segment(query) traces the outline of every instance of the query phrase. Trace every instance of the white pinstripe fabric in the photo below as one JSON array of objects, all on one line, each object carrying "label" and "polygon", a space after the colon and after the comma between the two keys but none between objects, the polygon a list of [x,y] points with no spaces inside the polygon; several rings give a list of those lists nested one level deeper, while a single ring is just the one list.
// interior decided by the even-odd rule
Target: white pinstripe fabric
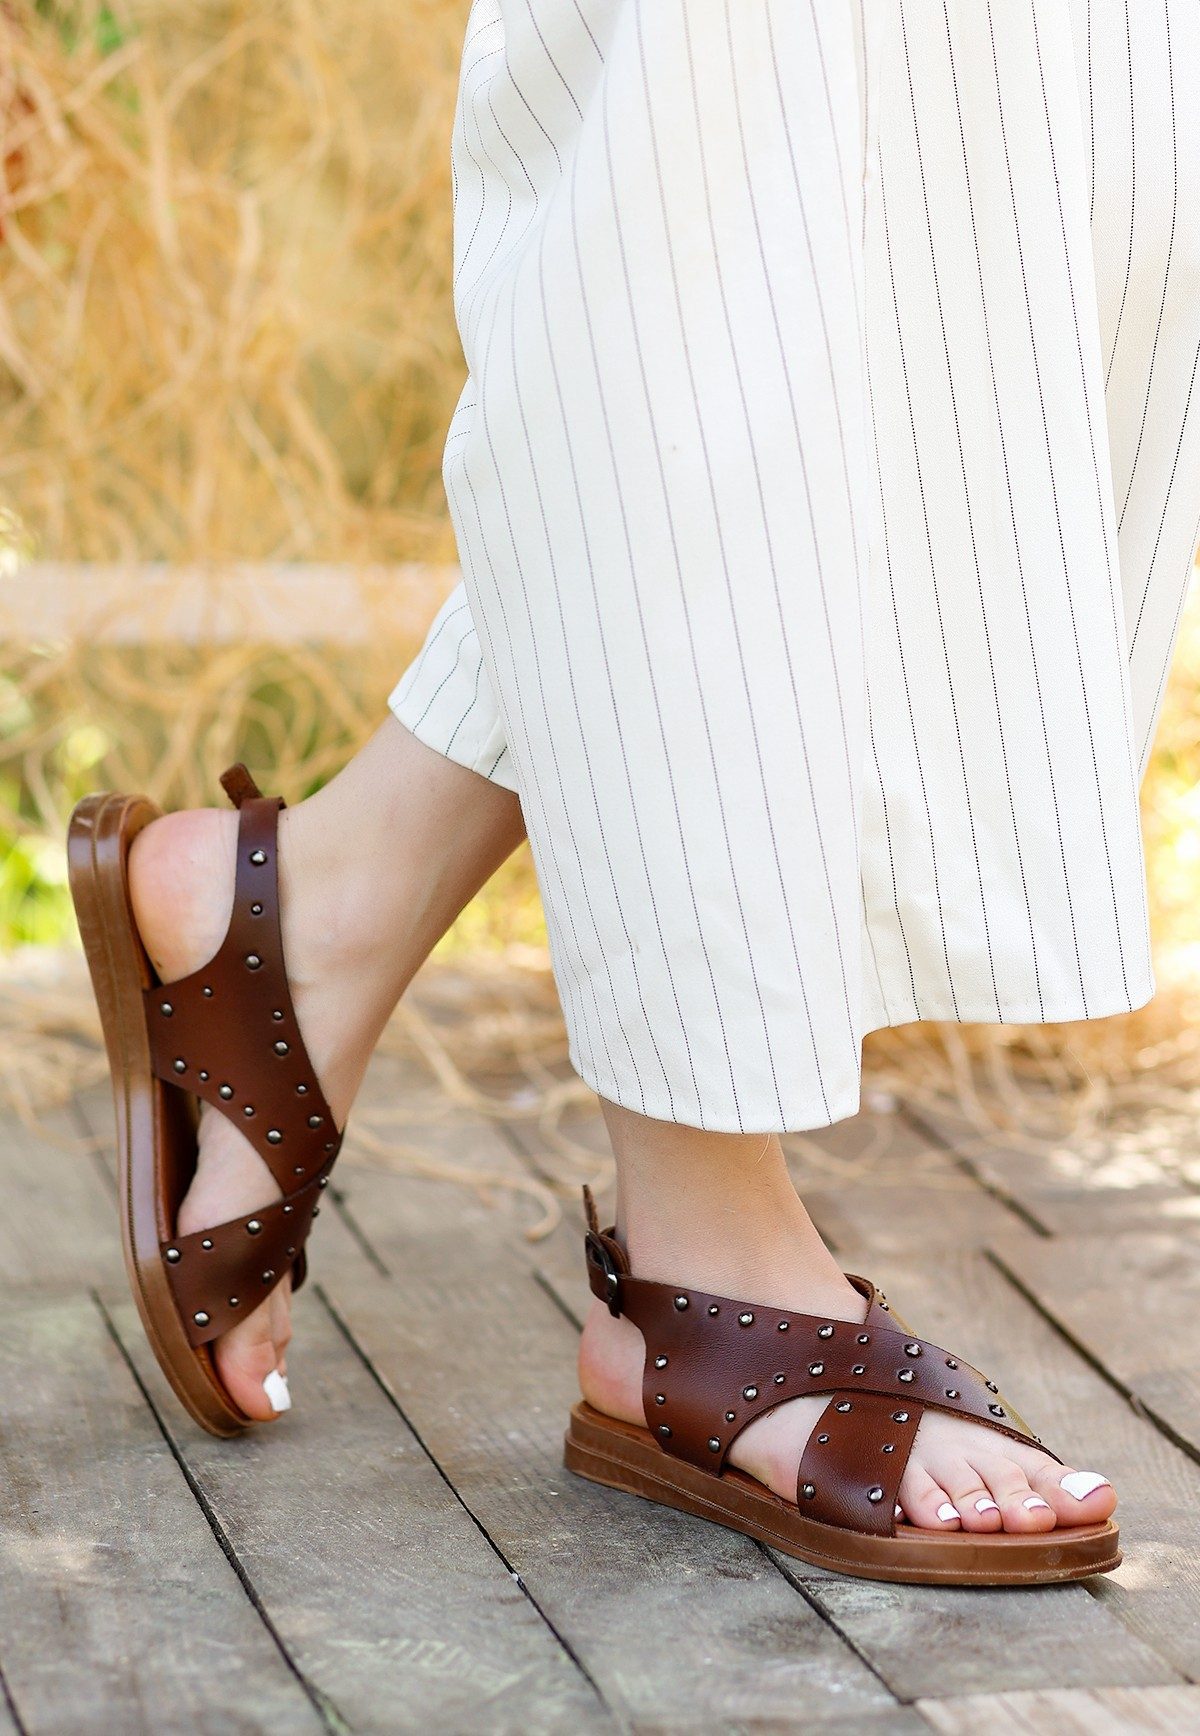
[{"label": "white pinstripe fabric", "polygon": [[1152,993],[1136,788],[1154,727],[1200,515],[1200,117],[1185,80],[1200,60],[1200,0],[475,0],[468,29],[455,141],[457,311],[471,375],[448,439],[445,474],[465,575],[392,699],[398,716],[432,746],[522,792],[576,1067],[603,1095],[648,1114],[717,1130],[813,1127],[855,1110],[862,1031],[918,1018],[1055,1021],[1127,1010]]}]

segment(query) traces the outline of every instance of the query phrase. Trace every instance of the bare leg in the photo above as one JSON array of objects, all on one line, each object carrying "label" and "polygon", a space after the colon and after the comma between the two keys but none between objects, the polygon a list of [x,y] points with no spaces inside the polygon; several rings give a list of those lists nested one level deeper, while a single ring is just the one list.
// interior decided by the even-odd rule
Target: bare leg
[{"label": "bare leg", "polygon": [[[775,1307],[855,1321],[863,1318],[864,1304],[819,1236],[792,1185],[778,1137],[712,1134],[647,1118],[605,1102],[603,1109],[618,1164],[618,1225],[636,1275]],[[1105,1519],[1117,1504],[1108,1482],[1088,1487],[1088,1473],[1073,1479],[1080,1496],[1061,1486],[1070,1468],[966,1420],[930,1411],[922,1421],[899,1494],[905,1518],[924,1528],[1035,1532]],[[589,1404],[626,1421],[642,1423],[643,1341],[637,1328],[595,1301],[587,1320],[580,1353],[581,1388]],[[755,1422],[738,1437],[730,1461],[792,1500],[803,1446],[825,1406],[824,1398],[793,1400]]]},{"label": "bare leg", "polygon": [[[390,716],[340,774],[318,793],[280,816],[283,938],[293,996],[305,1041],[334,1114],[343,1125],[383,1026],[413,975],[458,914],[525,834],[516,796],[431,750]],[[234,811],[197,810],[164,816],[138,836],[131,855],[130,878],[135,913],[145,947],[164,981],[187,975],[213,955],[224,936],[232,906],[237,825]],[[180,1212],[179,1232],[190,1233],[268,1204],[280,1194],[265,1165],[233,1125],[205,1107],[196,1177]],[[217,1366],[231,1395],[249,1415],[268,1420],[276,1411],[262,1384],[273,1370],[285,1374],[291,1297],[286,1282],[263,1305],[215,1343]]]}]

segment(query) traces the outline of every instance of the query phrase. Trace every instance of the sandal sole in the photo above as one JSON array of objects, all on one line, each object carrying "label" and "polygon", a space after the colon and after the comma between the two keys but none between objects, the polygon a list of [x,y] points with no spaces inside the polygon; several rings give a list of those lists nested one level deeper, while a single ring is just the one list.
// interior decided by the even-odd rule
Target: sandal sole
[{"label": "sandal sole", "polygon": [[104,1036],[113,1089],[122,1244],[129,1283],[148,1342],[164,1374],[184,1409],[205,1431],[222,1438],[238,1435],[254,1424],[227,1395],[207,1350],[189,1344],[162,1265],[161,1242],[174,1233],[174,1223],[162,1223],[159,1182],[165,1142],[178,1134],[178,1120],[168,1112],[165,1087],[152,1071],[141,992],[156,980],[136,928],[128,893],[127,860],[134,837],[161,812],[144,797],[101,794],[87,797],[73,811],[68,832],[69,883]]},{"label": "sandal sole", "polygon": [[1060,1529],[1037,1536],[957,1532],[943,1535],[904,1526],[895,1537],[862,1534],[816,1522],[742,1472],[729,1468],[719,1477],[664,1454],[648,1430],[610,1418],[582,1402],[573,1407],[565,1439],[564,1463],[570,1471],[588,1480],[717,1523],[810,1564],[839,1573],[889,1582],[973,1586],[1056,1584],[1114,1570],[1121,1561],[1118,1527],[1112,1523]]}]

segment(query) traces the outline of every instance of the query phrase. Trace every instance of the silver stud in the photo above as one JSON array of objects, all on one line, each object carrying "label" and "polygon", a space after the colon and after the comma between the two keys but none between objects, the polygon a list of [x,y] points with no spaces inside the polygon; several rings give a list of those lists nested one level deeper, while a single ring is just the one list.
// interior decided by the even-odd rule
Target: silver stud
[{"label": "silver stud", "polygon": [[307,1124],[311,1129],[316,1129],[323,1125],[324,1118],[321,1115],[315,1114],[309,1117]]},{"label": "silver stud", "polygon": [[906,1423],[909,1419],[909,1412],[902,1410],[898,1410],[892,1414],[891,1420],[898,1423]]},{"label": "silver stud", "polygon": [[323,1148],[326,1152],[333,1152],[336,1148],[336,1140],[331,1140],[326,1142]]},{"label": "silver stud", "polygon": [[245,1117],[250,1118],[254,1116],[255,1110],[253,1105],[248,1104],[243,1107],[243,1113]]},{"label": "silver stud", "polygon": [[710,1437],[707,1444],[710,1451],[715,1452],[719,1452],[720,1448],[720,1442],[718,1438],[714,1437]]},{"label": "silver stud", "polygon": [[888,1301],[880,1299],[879,1302],[879,1306],[885,1311],[890,1311]]},{"label": "silver stud", "polygon": [[659,1405],[665,1404],[666,1400],[665,1394],[655,1394],[655,1403]]},{"label": "silver stud", "polygon": [[915,1378],[914,1372],[910,1369],[904,1368],[898,1371],[898,1380],[903,1383],[912,1383]]},{"label": "silver stud", "polygon": [[781,1332],[786,1332],[789,1328],[789,1322],[786,1320],[780,1320],[777,1325],[777,1330]]},{"label": "silver stud", "polygon": [[219,1088],[219,1096],[224,1100],[228,1100],[232,1098],[234,1094],[232,1086],[227,1083],[223,1083]]},{"label": "silver stud", "polygon": [[744,1311],[738,1315],[739,1326],[744,1327],[748,1327],[752,1325],[754,1321],[754,1314],[750,1311]]},{"label": "silver stud", "polygon": [[294,1246],[290,1246],[286,1249],[286,1253],[289,1258],[295,1257],[296,1249]]},{"label": "silver stud", "polygon": [[294,1165],[294,1174],[299,1175],[304,1175],[304,1165]]},{"label": "silver stud", "polygon": [[173,1063],[173,1067],[176,1072],[181,1074],[186,1071],[186,1061],[182,1058],[176,1058]]},{"label": "silver stud", "polygon": [[993,1393],[998,1393],[998,1386],[993,1382],[988,1379],[985,1383],[986,1388]]},{"label": "silver stud", "polygon": [[736,1414],[733,1410],[727,1410],[725,1413],[725,1420],[731,1423],[735,1420]]},{"label": "silver stud", "polygon": [[172,1016],[174,1010],[173,1005],[169,1002],[165,1001],[160,1004],[160,1011],[162,1015],[168,1017]]},{"label": "silver stud", "polygon": [[823,1362],[817,1361],[810,1364],[808,1370],[810,1376],[816,1377],[824,1374],[825,1366]]},{"label": "silver stud", "polygon": [[883,1445],[882,1450],[884,1454],[892,1454],[895,1449],[894,1444],[888,1443]]},{"label": "silver stud", "polygon": [[872,1504],[880,1502],[883,1498],[884,1492],[881,1486],[874,1486],[867,1490],[867,1498]]},{"label": "silver stud", "polygon": [[666,1355],[659,1355],[655,1360],[655,1367],[659,1369],[665,1368],[668,1364],[668,1359]]},{"label": "silver stud", "polygon": [[281,1131],[277,1129],[270,1129],[266,1136],[269,1143],[276,1144],[281,1143],[283,1136]]},{"label": "silver stud", "polygon": [[255,953],[246,954],[245,963],[248,969],[253,970],[258,970],[262,965],[262,960],[260,956]]},{"label": "silver stud", "polygon": [[261,1232],[263,1226],[259,1220],[252,1218],[247,1222],[246,1226],[247,1234],[256,1235]]},{"label": "silver stud", "polygon": [[804,1483],[801,1488],[801,1493],[805,1499],[811,1499],[815,1497],[816,1490],[814,1485],[810,1483]]},{"label": "silver stud", "polygon": [[200,1310],[194,1313],[193,1318],[195,1324],[200,1327],[206,1327],[210,1322],[210,1316],[205,1310]]},{"label": "silver stud", "polygon": [[296,1085],[296,1093],[300,1095],[307,1095],[309,1087],[304,1082]]},{"label": "silver stud", "polygon": [[817,1336],[822,1339],[830,1339],[834,1334],[834,1327],[830,1324],[825,1324],[817,1329]]},{"label": "silver stud", "polygon": [[213,994],[212,986],[206,985],[202,989],[202,995],[206,998],[212,998]]},{"label": "silver stud", "polygon": [[1003,1408],[996,1404],[990,1404],[989,1409],[990,1413],[998,1417],[1002,1417],[1006,1414]]},{"label": "silver stud", "polygon": [[719,1304],[714,1303],[709,1305],[707,1312],[710,1317],[714,1317],[720,1314]]},{"label": "silver stud", "polygon": [[922,1353],[922,1347],[917,1341],[909,1341],[904,1347],[906,1355],[914,1358],[919,1357]]},{"label": "silver stud", "polygon": [[670,1438],[672,1431],[668,1425],[663,1424],[658,1426],[657,1432],[661,1438],[665,1439]]},{"label": "silver stud", "polygon": [[269,1284],[274,1280],[276,1275],[274,1269],[268,1269],[262,1273],[262,1283]]},{"label": "silver stud", "polygon": [[175,1247],[168,1247],[165,1253],[165,1257],[167,1261],[173,1264],[179,1262],[182,1256],[180,1250]]},{"label": "silver stud", "polygon": [[277,1055],[282,1056],[289,1053],[290,1046],[286,1040],[280,1039],[273,1044],[274,1051]]},{"label": "silver stud", "polygon": [[754,1401],[758,1395],[758,1390],[757,1386],[751,1385],[743,1388],[743,1397],[748,1401]]},{"label": "silver stud", "polygon": [[282,1210],[284,1215],[289,1215],[294,1212],[294,1207],[290,1204],[284,1204]]},{"label": "silver stud", "polygon": [[674,1298],[674,1306],[677,1311],[685,1311],[689,1306],[689,1299],[686,1295],[678,1294]]},{"label": "silver stud", "polygon": [[946,1357],[946,1366],[952,1370],[957,1370],[959,1364],[957,1360],[951,1357]]},{"label": "silver stud", "polygon": [[870,1334],[862,1333],[857,1336],[857,1342],[861,1345],[866,1345],[870,1343]]},{"label": "silver stud", "polygon": [[255,916],[261,915],[263,911],[263,905],[257,902],[251,904],[251,914]]},{"label": "silver stud", "polygon": [[847,1413],[851,1411],[853,1405],[848,1401],[840,1401],[835,1406],[835,1410],[840,1413]]},{"label": "silver stud", "polygon": [[256,849],[250,855],[249,860],[254,865],[264,865],[267,859],[265,851],[261,849]]},{"label": "silver stud", "polygon": [[856,1376],[861,1376],[865,1374],[866,1370],[865,1365],[860,1363],[852,1366],[852,1374]]},{"label": "silver stud", "polygon": [[777,1373],[774,1377],[774,1383],[778,1385],[784,1384],[786,1377],[784,1373]]},{"label": "silver stud", "polygon": [[228,1305],[232,1308],[236,1308],[240,1306],[240,1299],[235,1296],[228,1297]]},{"label": "silver stud", "polygon": [[282,1010],[275,1009],[272,1013],[273,1020],[280,1022],[284,1019],[284,1014]]},{"label": "silver stud", "polygon": [[201,1246],[204,1251],[211,1251],[214,1245],[212,1238],[205,1237],[202,1241]]},{"label": "silver stud", "polygon": [[960,1396],[959,1389],[950,1388],[945,1390],[945,1395],[948,1399],[957,1400]]},{"label": "silver stud", "polygon": [[320,1207],[315,1205],[311,1213],[313,1219],[317,1218],[320,1214]]},{"label": "silver stud", "polygon": [[829,1440],[829,1436],[827,1432],[822,1432],[817,1437],[818,1444],[827,1444]]},{"label": "silver stud", "polygon": [[203,1082],[208,1082],[210,1075],[208,1071],[201,1069],[199,1073],[199,1079]]}]

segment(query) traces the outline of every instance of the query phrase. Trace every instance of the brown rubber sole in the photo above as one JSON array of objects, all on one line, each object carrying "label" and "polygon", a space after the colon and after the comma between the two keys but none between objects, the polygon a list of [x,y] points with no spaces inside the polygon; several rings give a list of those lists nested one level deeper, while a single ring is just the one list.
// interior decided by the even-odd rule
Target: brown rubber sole
[{"label": "brown rubber sole", "polygon": [[903,1525],[894,1537],[868,1535],[818,1523],[744,1473],[728,1468],[719,1476],[664,1453],[647,1429],[609,1418],[582,1401],[572,1409],[565,1439],[564,1463],[569,1470],[592,1481],[718,1523],[815,1566],[850,1575],[892,1582],[973,1586],[1054,1584],[1113,1570],[1121,1561],[1118,1529],[1111,1521],[1038,1535],[937,1533]]},{"label": "brown rubber sole", "polygon": [[69,883],[100,1017],[112,1079],[123,1251],[131,1290],[151,1349],[181,1404],[201,1427],[220,1438],[239,1434],[252,1424],[222,1386],[207,1348],[195,1349],[188,1341],[164,1272],[160,1246],[175,1233],[175,1211],[195,1167],[195,1124],[180,1093],[168,1089],[152,1072],[141,992],[157,981],[137,931],[129,899],[127,869],[129,849],[136,835],[160,813],[145,797],[100,793],[83,799],[72,814],[68,834]]}]

